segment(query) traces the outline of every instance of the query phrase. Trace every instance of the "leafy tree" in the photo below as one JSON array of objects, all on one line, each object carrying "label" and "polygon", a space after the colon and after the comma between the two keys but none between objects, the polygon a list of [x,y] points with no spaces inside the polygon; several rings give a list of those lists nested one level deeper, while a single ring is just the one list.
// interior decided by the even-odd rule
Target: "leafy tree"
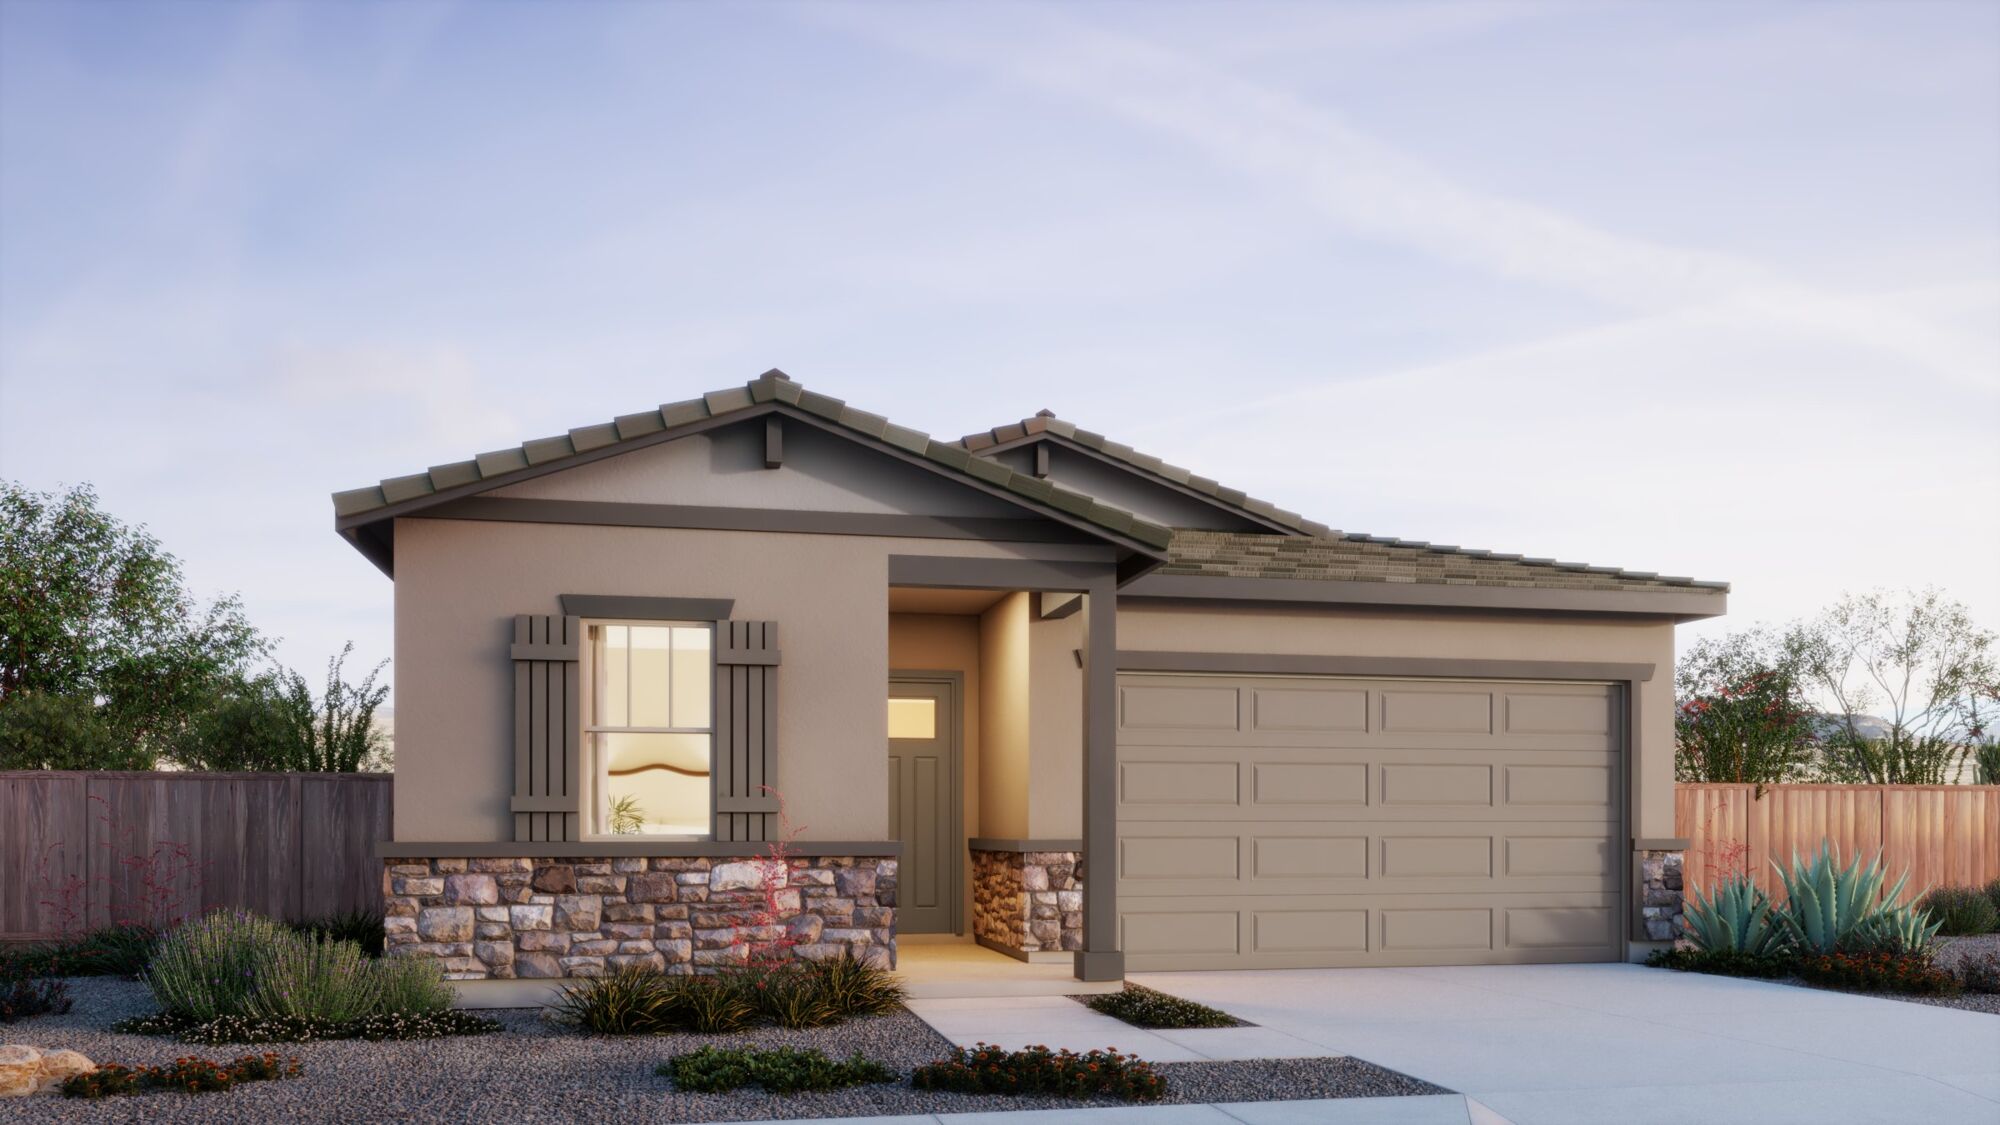
[{"label": "leafy tree", "polygon": [[1802,778],[1815,760],[1810,707],[1796,652],[1781,637],[1763,628],[1700,641],[1678,662],[1676,670],[1676,774],[1678,781],[1770,784]]},{"label": "leafy tree", "polygon": [[14,482],[0,482],[0,711],[9,711],[34,695],[80,699],[128,746],[112,755],[127,766],[135,753],[148,761],[160,743],[214,696],[220,685],[238,676],[265,647],[233,596],[202,606],[187,590],[179,561],[142,527],[128,526],[102,510],[88,484],[60,493],[35,493]]},{"label": "leafy tree", "polygon": [[83,696],[51,694],[37,691],[16,694],[0,712],[0,770],[29,770],[152,769],[152,755],[114,730],[104,719],[93,701]]},{"label": "leafy tree", "polygon": [[[1981,732],[1981,698],[1988,699],[1997,680],[1995,634],[1975,624],[1965,606],[1929,589],[1894,595],[1881,592],[1847,596],[1812,622],[1794,628],[1788,638],[1804,675],[1832,701],[1836,728],[1826,737],[1823,768],[1829,780],[1889,784],[1940,784],[1953,782]],[[1864,736],[1857,719],[1875,713],[1888,724],[1885,735]]]},{"label": "leafy tree", "polygon": [[212,770],[350,772],[383,765],[383,741],[373,719],[389,688],[377,682],[386,661],[376,665],[358,685],[346,683],[343,663],[353,650],[352,642],[328,662],[326,685],[317,699],[303,675],[285,667],[233,684],[193,718],[172,747],[172,759],[188,768]]}]

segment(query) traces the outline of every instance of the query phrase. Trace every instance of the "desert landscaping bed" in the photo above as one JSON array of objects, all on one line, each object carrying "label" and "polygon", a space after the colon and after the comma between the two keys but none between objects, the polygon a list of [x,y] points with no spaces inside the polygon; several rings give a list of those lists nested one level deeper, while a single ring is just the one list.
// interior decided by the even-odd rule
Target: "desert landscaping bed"
[{"label": "desert landscaping bed", "polygon": [[[2000,932],[1981,935],[1937,938],[1934,949],[1935,963],[1941,968],[1950,969],[1961,961],[1979,956],[2000,955]],[[1958,995],[1944,996],[1926,996],[1873,993],[1866,994],[1915,1003],[2000,1015],[2000,994],[1967,992]]]},{"label": "desert landscaping bed", "polygon": [[[304,1076],[207,1095],[158,1094],[87,1102],[46,1095],[0,1102],[0,1121],[150,1121],[167,1122],[371,1121],[462,1122],[472,1120],[689,1122],[1013,1110],[1122,1102],[961,1094],[914,1090],[904,1082],[777,1097],[749,1089],[727,1094],[680,1093],[653,1069],[667,1058],[707,1045],[813,1046],[839,1059],[858,1051],[906,1077],[910,1069],[948,1054],[950,1043],[907,1011],[808,1030],[763,1029],[727,1035],[587,1036],[549,1025],[534,1011],[497,1012],[505,1030],[491,1035],[407,1042],[321,1042],[267,1046],[300,1059]],[[1338,1058],[1161,1064],[1158,1069],[1169,1081],[1168,1103],[1436,1094],[1447,1091],[1359,1060]],[[108,1031],[117,1019],[155,1010],[143,984],[107,978],[71,979],[75,1008],[67,1015],[35,1017],[6,1027],[7,1041],[81,1051],[95,1061],[159,1064],[187,1054],[231,1056],[239,1049],[193,1047],[170,1040]]]}]

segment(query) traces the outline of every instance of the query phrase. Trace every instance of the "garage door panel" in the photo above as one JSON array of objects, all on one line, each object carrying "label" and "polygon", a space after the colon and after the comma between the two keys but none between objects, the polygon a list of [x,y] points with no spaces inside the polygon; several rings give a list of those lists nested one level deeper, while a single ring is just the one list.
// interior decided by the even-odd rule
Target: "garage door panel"
[{"label": "garage door panel", "polygon": [[1506,908],[1503,913],[1505,948],[1521,950],[1600,950],[1614,941],[1616,910],[1607,905],[1592,907],[1541,906]]},{"label": "garage door panel", "polygon": [[1490,735],[1493,731],[1493,695],[1492,691],[1384,690],[1379,693],[1380,731],[1389,734],[1473,734]]},{"label": "garage door panel", "polygon": [[1609,764],[1593,766],[1571,765],[1509,765],[1504,767],[1503,802],[1510,807],[1567,805],[1603,808],[1610,804],[1614,794],[1614,773]]},{"label": "garage door panel", "polygon": [[1119,797],[1122,804],[1133,806],[1181,806],[1196,805],[1237,807],[1241,803],[1240,780],[1241,766],[1235,761],[1210,759],[1183,761],[1134,760],[1121,763]]},{"label": "garage door panel", "polygon": [[1121,676],[1119,897],[1122,929],[1144,947],[1125,946],[1130,969],[1148,969],[1539,962],[1615,959],[1619,954],[1621,764],[1615,749],[1615,698],[1607,686],[1290,677]]},{"label": "garage door panel", "polygon": [[1251,799],[1254,804],[1267,806],[1290,805],[1364,806],[1368,803],[1369,765],[1364,762],[1299,762],[1257,761],[1250,764],[1252,778]]},{"label": "garage door panel", "polygon": [[1257,733],[1310,732],[1335,732],[1366,733],[1369,728],[1369,693],[1365,690],[1346,688],[1269,687],[1251,689],[1251,731]]},{"label": "garage door panel", "polygon": [[1544,893],[1528,895],[1469,894],[1443,905],[1430,895],[1346,896],[1250,896],[1216,899],[1203,909],[1185,914],[1153,904],[1121,910],[1121,928],[1128,969],[1135,972],[1190,969],[1412,966],[1443,964],[1523,964],[1615,959],[1609,951],[1616,945],[1617,895]]},{"label": "garage door panel", "polygon": [[1240,725],[1240,691],[1233,687],[1183,683],[1123,687],[1120,692],[1120,725],[1122,729],[1138,732],[1151,731],[1237,731]]},{"label": "garage door panel", "polygon": [[1381,801],[1385,807],[1475,806],[1488,809],[1493,803],[1493,768],[1490,764],[1459,763],[1441,764],[1392,763],[1379,767]]},{"label": "garage door panel", "polygon": [[1608,735],[1616,718],[1609,695],[1605,692],[1561,693],[1510,691],[1504,697],[1504,732],[1510,734]]}]

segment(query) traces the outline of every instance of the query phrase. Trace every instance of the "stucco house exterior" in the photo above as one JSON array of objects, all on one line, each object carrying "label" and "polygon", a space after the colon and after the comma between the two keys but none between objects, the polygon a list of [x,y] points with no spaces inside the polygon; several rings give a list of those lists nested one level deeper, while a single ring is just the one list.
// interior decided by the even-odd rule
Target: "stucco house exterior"
[{"label": "stucco house exterior", "polygon": [[[337,531],[395,582],[397,754],[394,838],[380,844],[391,944],[399,954],[438,957],[459,981],[578,977],[630,962],[683,971],[728,964],[781,935],[793,956],[895,959],[899,935],[957,935],[1023,960],[1066,959],[1091,982],[1141,970],[1625,960],[1670,935],[1678,913],[1681,840],[1672,839],[1674,624],[1724,612],[1724,584],[1338,532],[1046,414],[957,440],[935,440],[770,373],[737,387],[334,495]],[[790,870],[767,886],[761,856],[789,836]]]}]

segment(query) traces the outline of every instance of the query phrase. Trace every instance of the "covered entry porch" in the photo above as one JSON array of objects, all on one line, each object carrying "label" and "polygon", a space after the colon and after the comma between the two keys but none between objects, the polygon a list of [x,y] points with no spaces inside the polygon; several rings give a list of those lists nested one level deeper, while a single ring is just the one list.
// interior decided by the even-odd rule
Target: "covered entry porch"
[{"label": "covered entry porch", "polygon": [[1103,562],[893,556],[890,561],[888,602],[887,767],[889,833],[902,850],[897,932],[900,960],[923,980],[1012,973],[1015,986],[1047,976],[1073,991],[1078,981],[1119,981],[1123,975],[1111,885],[1086,894],[1085,873],[1097,859],[1108,872],[1115,839],[1115,567]]}]

